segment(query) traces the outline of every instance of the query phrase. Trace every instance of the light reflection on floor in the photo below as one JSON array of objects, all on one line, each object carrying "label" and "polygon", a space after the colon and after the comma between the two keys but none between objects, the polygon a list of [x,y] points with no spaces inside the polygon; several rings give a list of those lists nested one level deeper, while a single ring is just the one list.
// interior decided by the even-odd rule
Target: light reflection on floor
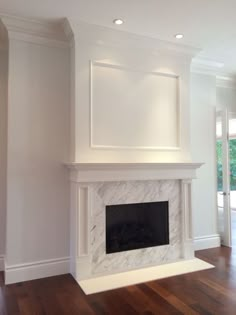
[{"label": "light reflection on floor", "polygon": [[232,233],[232,248],[233,246],[236,250],[236,211],[234,210],[232,210],[231,213],[231,217]]},{"label": "light reflection on floor", "polygon": [[[232,209],[234,210],[231,210],[231,220],[232,238],[232,246],[236,253],[236,209]],[[218,224],[219,232],[222,236],[223,233],[224,227],[224,222],[223,209],[222,207],[218,207]]]}]

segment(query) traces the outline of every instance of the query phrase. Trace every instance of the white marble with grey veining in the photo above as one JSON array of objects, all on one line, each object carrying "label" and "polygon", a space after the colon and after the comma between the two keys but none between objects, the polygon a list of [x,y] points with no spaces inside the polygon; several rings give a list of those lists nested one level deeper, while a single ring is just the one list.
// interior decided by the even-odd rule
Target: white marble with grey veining
[{"label": "white marble with grey veining", "polygon": [[[122,271],[152,265],[157,265],[177,261],[181,258],[181,211],[180,203],[181,197],[180,180],[161,180],[159,181],[137,181],[115,182],[102,182],[89,184],[92,199],[91,210],[91,220],[90,233],[91,245],[90,252],[92,260],[92,274],[103,274]],[[169,201],[169,219],[170,245],[165,245],[142,249],[133,250],[110,254],[106,254],[105,243],[105,209],[106,205],[124,204],[147,202],[154,202],[157,201]]]}]

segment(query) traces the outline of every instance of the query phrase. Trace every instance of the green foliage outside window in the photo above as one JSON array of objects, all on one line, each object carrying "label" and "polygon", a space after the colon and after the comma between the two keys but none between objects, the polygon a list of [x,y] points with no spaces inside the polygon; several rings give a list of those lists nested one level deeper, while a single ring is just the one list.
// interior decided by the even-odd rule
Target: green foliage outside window
[{"label": "green foliage outside window", "polygon": [[[230,190],[236,190],[236,139],[230,139],[229,144],[229,148],[230,166]],[[222,160],[222,142],[221,140],[217,140],[216,146],[217,156],[217,185],[218,191],[222,191],[223,187],[223,179]]]}]

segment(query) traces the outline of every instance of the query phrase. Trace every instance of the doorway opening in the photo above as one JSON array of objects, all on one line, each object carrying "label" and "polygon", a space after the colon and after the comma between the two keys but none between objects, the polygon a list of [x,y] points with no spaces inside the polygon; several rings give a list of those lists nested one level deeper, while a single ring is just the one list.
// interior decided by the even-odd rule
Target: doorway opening
[{"label": "doorway opening", "polygon": [[221,241],[222,245],[231,246],[236,247],[236,114],[228,113],[226,111],[218,113],[216,124],[216,147],[217,169],[217,194],[218,216],[219,231],[221,236]]}]

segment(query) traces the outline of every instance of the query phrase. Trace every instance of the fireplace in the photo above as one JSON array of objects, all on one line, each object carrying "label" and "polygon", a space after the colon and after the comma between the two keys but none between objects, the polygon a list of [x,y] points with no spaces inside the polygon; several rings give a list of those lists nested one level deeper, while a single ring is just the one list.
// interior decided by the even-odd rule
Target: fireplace
[{"label": "fireplace", "polygon": [[[196,169],[202,164],[198,163],[173,163],[107,164],[100,163],[96,164],[70,164],[71,172],[70,176],[71,182],[71,271],[77,281],[120,272],[155,266],[193,259],[194,255],[192,235],[191,192],[191,180],[196,177]],[[109,237],[113,240],[113,247],[108,240],[109,233],[114,233],[112,227],[115,227],[115,235]],[[123,243],[123,237],[129,240]],[[142,218],[141,222],[136,218]],[[143,219],[144,215],[148,217]]]},{"label": "fireplace", "polygon": [[131,250],[151,247],[165,245],[169,244],[169,220],[168,201],[162,201],[160,202],[151,202],[127,204],[111,205],[106,206],[106,252],[107,254]]}]

